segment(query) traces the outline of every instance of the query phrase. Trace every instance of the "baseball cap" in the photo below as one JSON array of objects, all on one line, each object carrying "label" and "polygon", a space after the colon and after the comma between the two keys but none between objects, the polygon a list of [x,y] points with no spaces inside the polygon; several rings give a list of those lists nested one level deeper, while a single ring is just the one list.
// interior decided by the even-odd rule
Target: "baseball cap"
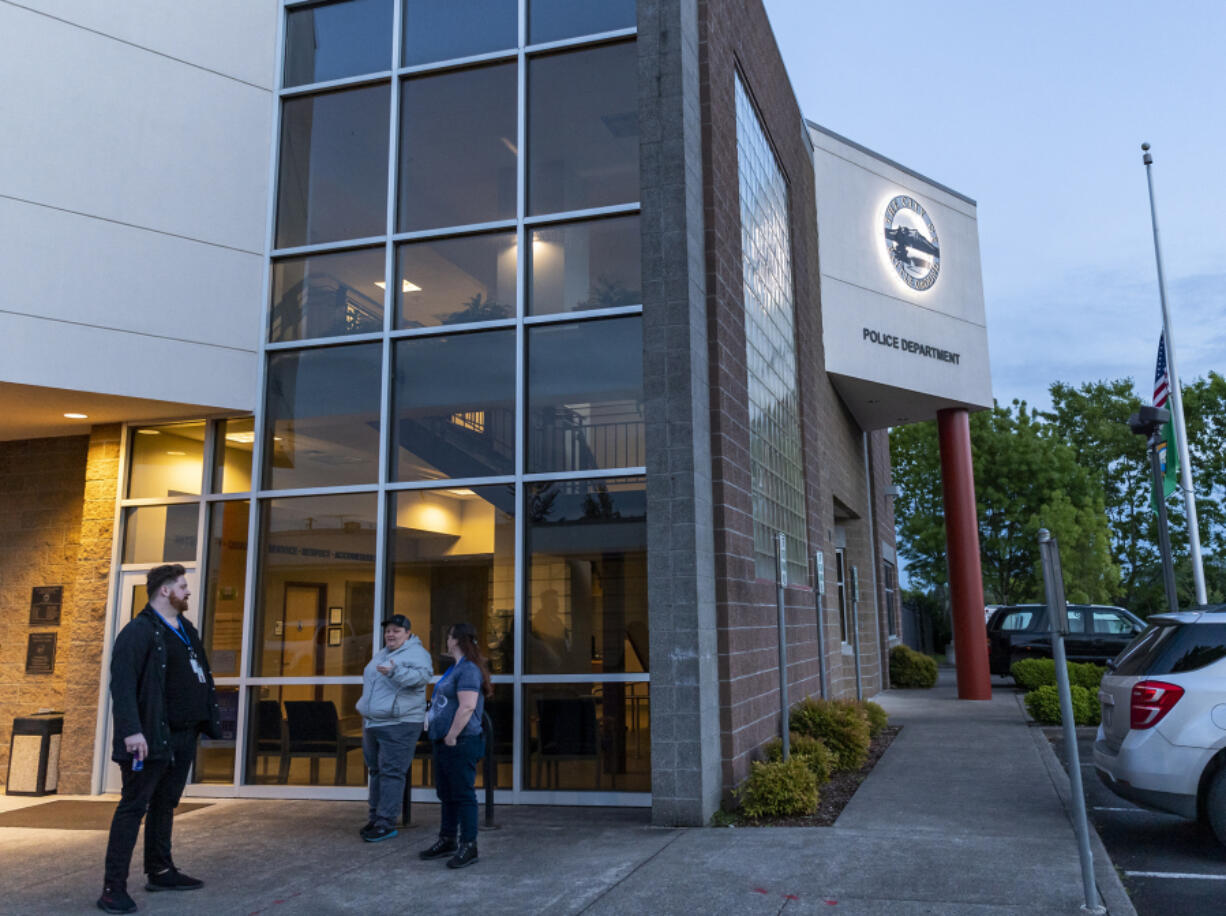
[{"label": "baseball cap", "polygon": [[397,626],[406,630],[411,630],[410,620],[404,614],[395,614],[382,621],[382,628],[391,625]]}]

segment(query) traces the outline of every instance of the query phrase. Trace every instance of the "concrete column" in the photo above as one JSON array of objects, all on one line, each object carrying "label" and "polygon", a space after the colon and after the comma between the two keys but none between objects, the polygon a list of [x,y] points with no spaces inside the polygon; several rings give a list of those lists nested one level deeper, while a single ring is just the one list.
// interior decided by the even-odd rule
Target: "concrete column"
[{"label": "concrete column", "polygon": [[968,411],[962,408],[940,410],[937,415],[944,498],[948,564],[955,644],[958,695],[960,699],[986,700],[991,698],[976,506]]},{"label": "concrete column", "polygon": [[645,422],[647,455],[648,592],[651,684],[650,699],[653,823],[664,826],[705,824],[721,803],[721,774],[709,398],[697,0],[638,0],[638,30]]}]

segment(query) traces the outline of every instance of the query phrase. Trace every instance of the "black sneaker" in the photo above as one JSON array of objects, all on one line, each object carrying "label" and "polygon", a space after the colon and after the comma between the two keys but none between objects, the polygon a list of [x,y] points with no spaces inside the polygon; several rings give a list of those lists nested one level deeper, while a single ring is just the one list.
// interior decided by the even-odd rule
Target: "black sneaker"
[{"label": "black sneaker", "polygon": [[363,838],[376,827],[376,822],[373,820],[369,820],[359,831],[359,835]]},{"label": "black sneaker", "polygon": [[440,837],[432,846],[427,849],[420,852],[419,857],[424,860],[436,859],[454,853],[458,848],[456,837]]},{"label": "black sneaker", "polygon": [[380,842],[394,837],[398,835],[398,831],[395,827],[381,826],[376,826],[362,835],[365,842]]},{"label": "black sneaker", "polygon": [[163,872],[149,875],[145,888],[148,892],[168,891],[184,891],[200,889],[205,884],[202,880],[191,877],[181,872],[176,868],[172,867]]},{"label": "black sneaker", "polygon": [[106,913],[119,914],[131,913],[137,911],[137,905],[128,894],[124,886],[106,885],[102,894],[96,902],[97,907]]},{"label": "black sneaker", "polygon": [[478,853],[477,842],[471,842],[460,844],[459,848],[455,855],[446,863],[448,868],[456,869],[465,867],[474,863],[478,860]]}]

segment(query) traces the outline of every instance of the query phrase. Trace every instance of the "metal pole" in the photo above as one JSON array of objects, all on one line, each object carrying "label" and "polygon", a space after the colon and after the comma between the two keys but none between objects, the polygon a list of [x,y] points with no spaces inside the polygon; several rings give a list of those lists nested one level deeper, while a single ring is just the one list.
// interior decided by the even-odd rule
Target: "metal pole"
[{"label": "metal pole", "polygon": [[825,651],[824,599],[825,591],[824,551],[818,550],[814,554],[815,564],[815,594],[817,629],[817,645],[819,665],[819,673],[820,695],[822,699],[826,699],[828,695],[828,678]]},{"label": "metal pole", "polygon": [[787,583],[786,554],[786,535],[780,531],[776,535],[776,562],[779,670],[780,682],[780,710],[782,753],[784,761],[790,758],[790,733],[787,664],[785,590]]},{"label": "metal pole", "polygon": [[856,687],[856,695],[858,700],[863,700],[863,690],[858,610],[859,594],[858,567],[853,566],[851,570],[852,578],[852,617],[853,647],[855,667]]},{"label": "metal pole", "polygon": [[1148,151],[1150,147],[1148,143],[1142,143],[1143,160],[1146,170],[1163,324],[1166,356],[1170,378],[1170,397],[1180,463],[1180,480],[1185,502],[1190,554],[1197,605],[1207,605],[1207,595],[1201,555],[1197,517],[1179,375],[1177,369],[1173,331],[1166,293],[1152,176],[1152,157]]},{"label": "metal pole", "polygon": [[1074,827],[1077,835],[1085,901],[1084,911],[1095,914],[1106,914],[1105,908],[1101,905],[1094,879],[1093,868],[1093,856],[1090,846],[1084,792],[1063,637],[1063,632],[1067,627],[1067,615],[1057,541],[1045,529],[1040,529],[1038,536],[1051,629],[1053,654],[1063,727],[1074,815]]},{"label": "metal pole", "polygon": [[1169,534],[1168,519],[1157,448],[1159,434],[1155,433],[1148,443],[1154,499],[1157,506],[1159,519],[1159,542],[1168,607],[1171,612],[1178,612],[1178,605],[1174,569]]}]

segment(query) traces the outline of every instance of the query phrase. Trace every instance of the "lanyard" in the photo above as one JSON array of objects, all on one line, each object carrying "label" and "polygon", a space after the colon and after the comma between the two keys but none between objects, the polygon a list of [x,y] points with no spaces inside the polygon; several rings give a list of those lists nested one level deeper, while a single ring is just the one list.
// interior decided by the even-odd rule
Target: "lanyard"
[{"label": "lanyard", "polygon": [[155,609],[155,612],[166,626],[169,629],[182,641],[187,648],[192,658],[195,658],[195,652],[185,632],[183,631],[182,624],[177,628],[170,625],[168,621]]},{"label": "lanyard", "polygon": [[445,681],[456,671],[460,664],[458,661],[449,668],[435,685],[435,692],[437,692],[442,686]]}]

